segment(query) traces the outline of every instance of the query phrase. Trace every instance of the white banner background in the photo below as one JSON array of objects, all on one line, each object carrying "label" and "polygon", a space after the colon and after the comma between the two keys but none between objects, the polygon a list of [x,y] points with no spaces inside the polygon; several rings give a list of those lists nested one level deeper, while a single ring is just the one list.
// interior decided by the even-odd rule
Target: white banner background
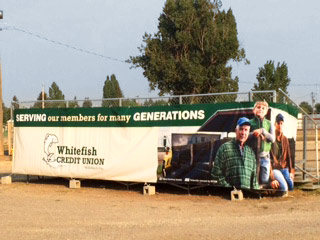
[{"label": "white banner background", "polygon": [[[53,176],[73,178],[94,179],[140,182],[156,182],[158,161],[157,156],[157,148],[159,127],[122,128],[64,127],[15,127],[14,146],[13,173],[44,176]],[[90,158],[104,159],[104,165],[94,164],[83,164],[82,160],[77,163],[67,163],[47,162],[48,154],[45,149],[45,139],[47,134],[56,135],[58,142],[49,146],[50,150],[53,154],[52,159],[57,159],[57,157]],[[96,156],[87,156],[64,154],[58,154],[57,146],[67,146],[70,150],[73,146],[78,149],[85,147],[96,150]]]}]

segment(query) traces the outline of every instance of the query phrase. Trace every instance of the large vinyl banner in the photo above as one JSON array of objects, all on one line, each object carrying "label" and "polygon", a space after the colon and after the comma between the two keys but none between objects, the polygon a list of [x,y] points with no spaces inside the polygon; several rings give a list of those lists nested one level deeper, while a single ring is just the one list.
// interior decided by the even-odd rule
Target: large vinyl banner
[{"label": "large vinyl banner", "polygon": [[[235,131],[238,120],[242,117],[254,119],[253,102],[246,102],[238,103],[231,103],[201,104],[166,106],[101,108],[23,109],[14,110],[14,120],[15,124],[13,173],[46,176],[138,182],[155,182],[159,181],[181,183],[201,183],[226,186],[231,186],[225,180],[221,181],[223,174],[230,174],[220,172],[215,160],[217,152],[222,144],[238,137]],[[283,133],[290,141],[290,146],[294,146],[297,124],[297,112],[295,108],[282,104],[271,104],[266,112],[264,127],[272,127],[281,114],[284,119]],[[259,163],[258,154],[253,157],[255,162],[253,166],[257,167]],[[292,156],[294,164],[294,148]],[[267,154],[271,150],[266,148]],[[256,175],[260,174],[258,169]]]}]

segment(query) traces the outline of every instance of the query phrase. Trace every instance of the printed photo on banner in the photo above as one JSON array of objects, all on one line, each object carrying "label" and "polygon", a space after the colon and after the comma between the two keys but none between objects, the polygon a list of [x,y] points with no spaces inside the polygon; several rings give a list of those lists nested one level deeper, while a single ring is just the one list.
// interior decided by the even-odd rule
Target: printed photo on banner
[{"label": "printed photo on banner", "polygon": [[288,112],[271,106],[266,101],[259,101],[254,103],[253,107],[246,108],[225,109],[216,112],[201,126],[192,133],[190,132],[171,133],[171,139],[167,134],[165,138],[163,152],[159,159],[158,174],[161,180],[177,182],[214,184],[220,186],[241,189],[260,190],[269,189],[286,192],[293,189],[295,162],[295,144],[297,124],[297,118]]}]

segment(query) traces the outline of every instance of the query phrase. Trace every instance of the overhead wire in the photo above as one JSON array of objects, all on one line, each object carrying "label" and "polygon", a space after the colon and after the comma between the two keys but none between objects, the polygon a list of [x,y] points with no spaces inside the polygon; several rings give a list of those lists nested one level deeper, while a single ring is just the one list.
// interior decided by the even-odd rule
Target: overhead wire
[{"label": "overhead wire", "polygon": [[[41,35],[13,26],[7,25],[6,27],[0,28],[0,30],[11,30],[21,32],[28,35],[41,39],[45,41],[51,42],[51,43],[55,44],[68,48],[81,52],[83,52],[89,54],[106,59],[120,62],[125,63],[129,63],[126,61],[111,57],[98,53],[81,48],[73,46],[72,45],[57,41]],[[296,86],[319,86],[320,84],[295,84],[291,83],[290,85],[291,87]],[[256,82],[244,81],[239,81],[239,83],[249,84],[253,84]]]},{"label": "overhead wire", "polygon": [[128,63],[126,61],[111,57],[107,56],[106,56],[102,54],[87,50],[77,47],[51,39],[41,35],[13,26],[7,26],[3,28],[0,29],[3,30],[11,30],[21,32],[28,35],[35,37],[42,40],[46,41],[68,48],[81,52],[83,52],[89,54],[106,59],[120,62],[124,63]]}]

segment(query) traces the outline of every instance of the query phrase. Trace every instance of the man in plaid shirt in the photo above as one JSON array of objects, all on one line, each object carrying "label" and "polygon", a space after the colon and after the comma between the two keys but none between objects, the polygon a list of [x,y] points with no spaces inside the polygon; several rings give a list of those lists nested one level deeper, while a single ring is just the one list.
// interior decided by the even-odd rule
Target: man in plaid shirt
[{"label": "man in plaid shirt", "polygon": [[218,184],[224,186],[228,187],[232,187],[248,189],[259,189],[256,170],[256,161],[255,154],[249,146],[245,144],[250,132],[250,122],[248,118],[243,117],[238,120],[236,128],[236,137],[237,138],[225,143],[219,148],[214,162],[214,166],[211,174],[213,179],[217,180]]}]

